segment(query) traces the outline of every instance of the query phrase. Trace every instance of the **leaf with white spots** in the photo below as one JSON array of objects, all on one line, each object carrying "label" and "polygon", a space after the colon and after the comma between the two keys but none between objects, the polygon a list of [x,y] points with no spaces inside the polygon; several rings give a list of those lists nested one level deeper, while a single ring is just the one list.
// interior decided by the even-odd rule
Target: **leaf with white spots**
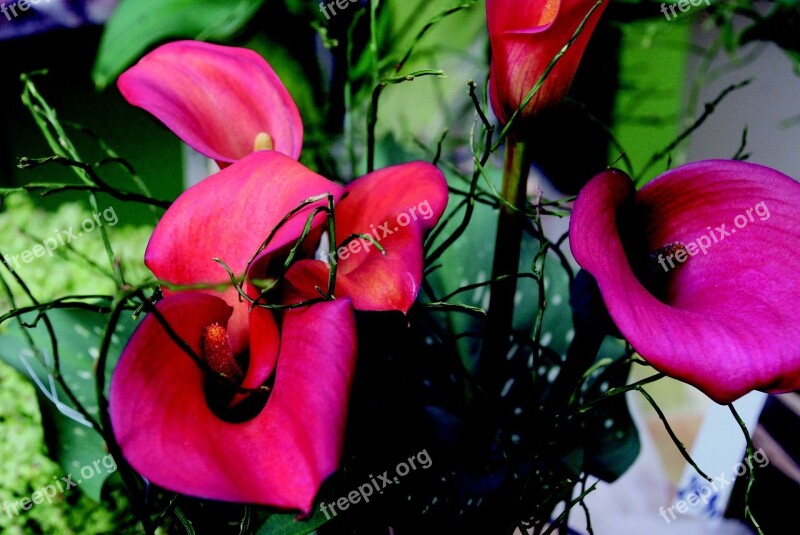
[{"label": "leaf with white spots", "polygon": [[[50,339],[42,321],[33,329],[27,329],[45,363],[40,362],[29,346],[17,323],[9,321],[0,332],[0,357],[36,385],[46,438],[52,456],[62,465],[66,475],[103,458],[108,453],[103,440],[71,402],[66,394],[52,378],[52,353]],[[99,420],[98,405],[95,390],[95,367],[107,316],[80,310],[50,310],[48,316],[53,325],[58,343],[60,370],[65,382],[76,398],[95,421]],[[106,380],[108,386],[113,367],[126,341],[130,336],[136,323],[127,314],[123,316],[116,330],[119,335],[112,342],[108,357]],[[105,471],[79,484],[78,488],[99,502],[102,487],[108,475]],[[36,315],[27,315],[22,320],[32,322]]]},{"label": "leaf with white spots", "polygon": [[[614,481],[630,467],[637,457],[640,450],[639,435],[629,411],[625,395],[619,395],[597,404],[586,415],[586,436],[590,438],[585,445],[586,471],[608,482]],[[626,384],[630,365],[618,365],[625,345],[619,340],[608,337],[601,347],[596,360],[608,359],[611,365],[600,369],[600,373],[588,378],[583,399],[592,400],[598,398],[610,389]]]}]

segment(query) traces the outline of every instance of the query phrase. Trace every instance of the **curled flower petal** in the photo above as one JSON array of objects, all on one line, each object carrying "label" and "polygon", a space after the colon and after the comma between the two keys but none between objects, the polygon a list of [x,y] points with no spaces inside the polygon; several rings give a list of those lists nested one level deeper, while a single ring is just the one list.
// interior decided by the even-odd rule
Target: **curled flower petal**
[{"label": "curled flower petal", "polygon": [[[249,352],[250,359],[248,369],[241,386],[245,388],[257,388],[267,380],[273,371],[279,353],[280,343],[280,337],[277,325],[272,312],[264,308],[256,307],[249,314],[249,339],[250,343]],[[246,307],[247,303],[241,306]]]},{"label": "curled flower petal", "polygon": [[[578,263],[595,277],[612,319],[632,346],[659,370],[695,385],[720,404],[729,402],[755,389],[774,393],[800,389],[800,322],[793,307],[800,297],[800,258],[793,247],[800,239],[800,183],[770,168],[742,162],[714,160],[682,166],[662,175],[637,192],[625,174],[615,170],[602,173],[589,182],[576,201],[570,227],[571,248]],[[671,253],[675,267],[661,270]],[[679,249],[684,251],[682,263],[675,255]]]},{"label": "curled flower petal", "polygon": [[[219,258],[238,276],[243,274],[248,262],[277,225],[287,214],[309,198],[329,193],[338,199],[344,191],[342,187],[314,173],[290,158],[274,151],[261,151],[249,155],[235,164],[215,174],[183,193],[173,204],[156,227],[145,254],[145,263],[160,280],[176,285],[229,284],[230,278],[221,265],[212,259]],[[229,330],[235,354],[244,349],[248,321],[245,308],[234,306],[239,303],[238,292],[232,287],[223,292],[209,292],[223,297],[235,310]],[[309,214],[315,206],[325,206],[327,201],[322,200],[304,209],[282,226],[264,253],[280,249],[298,238]],[[324,214],[320,214],[314,219],[315,226],[324,222]]]},{"label": "curled flower petal", "polygon": [[[152,314],[145,317],[122,355],[111,382],[110,413],[114,433],[127,461],[150,482],[176,492],[210,499],[270,505],[309,513],[321,482],[336,470],[342,452],[349,392],[355,364],[356,347],[354,318],[350,301],[343,299],[285,312],[282,324],[282,340],[274,388],[264,408],[253,418],[240,424],[223,421],[209,409],[204,393],[204,373],[172,340]],[[199,353],[202,329],[209,323],[224,322],[231,309],[223,300],[206,294],[183,293],[166,298],[156,306],[180,337]]]},{"label": "curled flower petal", "polygon": [[[582,21],[595,4],[597,0],[487,0],[487,15],[489,35],[492,48],[490,80],[490,97],[493,110],[503,124],[507,123],[543,74],[550,63],[572,37]],[[556,104],[562,100],[570,86],[590,37],[608,1],[604,1],[602,5],[594,12],[577,39],[570,47],[548,75],[547,79],[520,116],[520,120],[525,121],[542,109]]]},{"label": "curled flower petal", "polygon": [[[222,166],[240,159],[253,152],[259,135],[267,134],[274,149],[294,159],[298,159],[302,145],[303,128],[298,109],[285,87],[268,63],[253,50],[193,41],[178,41],[163,45],[147,55],[120,76],[117,86],[128,102],[153,114],[185,142],[199,152],[218,161]],[[258,148],[270,147],[262,142]]]},{"label": "curled flower petal", "polygon": [[[347,186],[347,194],[336,206],[336,231],[339,244],[353,234],[367,234],[385,250],[385,255],[370,241],[363,238],[355,239],[346,247],[340,248],[336,284],[336,296],[348,296],[357,310],[396,310],[407,312],[417,297],[422,279],[424,253],[422,245],[425,232],[434,227],[444,211],[448,198],[447,184],[443,174],[433,165],[422,162],[412,162],[382,169],[359,178]],[[287,279],[303,294],[313,298],[314,285],[326,288],[329,270],[328,264],[319,260],[304,260],[294,265],[287,274]]]}]

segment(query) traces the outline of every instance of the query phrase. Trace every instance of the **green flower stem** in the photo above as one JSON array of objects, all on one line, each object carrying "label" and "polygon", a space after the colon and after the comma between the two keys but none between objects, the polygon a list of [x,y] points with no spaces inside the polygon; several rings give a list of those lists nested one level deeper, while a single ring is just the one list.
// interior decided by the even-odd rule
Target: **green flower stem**
[{"label": "green flower stem", "polygon": [[[748,479],[744,497],[745,507],[745,516],[752,524],[755,528],[758,535],[764,535],[763,531],[752,512],[750,501],[750,493],[755,479],[754,470],[751,466],[748,472]],[[753,458],[755,450],[750,431],[736,409],[733,403],[729,403],[728,407],[733,416],[743,433],[746,440],[746,452],[748,460]]]},{"label": "green flower stem", "polygon": [[524,211],[527,199],[526,190],[530,161],[525,144],[514,137],[509,137],[506,146],[502,188],[501,194],[504,201],[500,208],[493,263],[491,293],[481,353],[477,371],[479,380],[491,397],[499,395],[503,382],[503,365],[510,346],[514,305],[514,297],[516,293],[521,244],[525,222]]}]

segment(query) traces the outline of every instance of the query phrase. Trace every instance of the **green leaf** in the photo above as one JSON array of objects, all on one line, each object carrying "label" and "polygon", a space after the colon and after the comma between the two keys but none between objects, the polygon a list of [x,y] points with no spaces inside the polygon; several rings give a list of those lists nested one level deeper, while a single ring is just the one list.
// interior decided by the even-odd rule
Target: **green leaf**
[{"label": "green leaf", "polygon": [[[587,427],[584,435],[588,437],[584,450],[586,471],[607,482],[613,482],[628,470],[637,458],[640,451],[639,434],[629,410],[625,395],[617,395],[595,406],[586,416]],[[599,397],[610,389],[627,384],[631,363],[622,366],[615,362],[600,373],[591,383],[586,395],[587,399]],[[597,359],[613,361],[624,358],[622,341],[608,337],[601,347]]]},{"label": "green leaf", "polygon": [[274,514],[266,521],[256,533],[256,535],[307,535],[329,521],[321,511],[319,507],[315,507],[313,516],[306,520],[298,520],[296,514],[289,513]]},{"label": "green leaf", "polygon": [[0,197],[5,197],[5,196],[17,193],[27,193],[26,189],[22,187],[0,187]]},{"label": "green leaf", "polygon": [[[72,474],[74,483],[80,480],[79,489],[98,502],[104,482],[115,470],[96,463],[108,455],[105,442],[95,430],[77,421],[84,419],[75,413],[75,407],[68,399],[63,389],[56,385],[50,370],[37,360],[19,326],[9,321],[0,332],[0,358],[19,371],[37,387],[46,441],[50,447],[50,453],[61,465],[65,474]],[[98,405],[95,390],[95,365],[106,316],[82,310],[53,310],[47,313],[54,327],[58,343],[61,372],[69,388],[94,419],[98,420]],[[113,366],[134,328],[134,322],[129,315],[124,315],[117,327],[109,353],[106,383],[108,385]],[[27,330],[35,345],[51,364],[50,339],[42,321],[36,328]],[[85,477],[80,474],[83,467],[92,467],[92,477]],[[27,314],[22,321],[33,322],[36,314]]]},{"label": "green leaf", "polygon": [[[477,203],[469,226],[459,240],[449,248],[435,264],[441,266],[428,278],[438,298],[468,285],[487,282],[492,277],[492,266],[497,225],[497,210],[483,204]],[[574,333],[572,326],[572,314],[569,304],[569,278],[554,253],[548,253],[545,268],[545,282],[547,302],[542,328],[541,344],[558,354],[565,354]],[[518,278],[517,283],[517,293],[515,297],[514,326],[517,331],[532,333],[538,307],[538,283],[531,278]],[[448,327],[451,333],[481,332],[484,319],[455,310],[447,315]],[[447,300],[452,303],[488,309],[490,288],[486,285],[459,294]],[[519,273],[532,274],[531,267],[539,244],[526,233],[523,240]],[[468,369],[472,369],[474,356],[478,353],[480,340],[474,337],[461,337],[458,342],[460,352]],[[464,212],[463,208],[450,223],[431,251],[462,221]],[[487,168],[486,172],[497,188],[500,182],[500,171],[494,168]],[[451,212],[464,197],[451,194],[447,214]],[[449,175],[449,184],[466,191],[469,186]],[[566,220],[561,220],[563,229],[559,230],[554,227],[550,239],[555,240],[559,233],[566,230]],[[485,182],[481,180],[480,186],[487,189]],[[545,368],[540,374],[547,375]]]},{"label": "green leaf", "polygon": [[263,4],[265,0],[123,0],[109,21],[104,32],[92,74],[94,82],[98,88],[105,88],[127,67],[139,58],[150,46],[166,40],[183,38],[214,41],[224,40],[240,30],[253,16]]}]

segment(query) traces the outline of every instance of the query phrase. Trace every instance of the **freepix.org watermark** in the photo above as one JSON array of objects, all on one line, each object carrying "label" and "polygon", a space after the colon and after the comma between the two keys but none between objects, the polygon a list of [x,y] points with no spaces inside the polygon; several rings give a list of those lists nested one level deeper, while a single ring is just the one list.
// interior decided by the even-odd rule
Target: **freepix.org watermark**
[{"label": "freepix.org watermark", "polygon": [[[327,2],[327,4],[320,1],[319,6],[320,11],[325,15],[327,20],[330,20],[332,15],[333,16],[337,15],[336,8],[337,6],[341,12],[342,11],[348,8],[350,4],[354,4],[359,2],[361,0],[334,0],[336,1]],[[328,11],[328,10],[330,10],[330,15]]]},{"label": "freepix.org watermark", "polygon": [[737,229],[743,229],[750,223],[755,221],[754,212],[762,222],[768,220],[771,214],[764,200],[734,218],[733,224],[736,228],[726,229],[726,223],[712,230],[711,226],[707,226],[708,235],[704,234],[696,239],[685,244],[681,242],[670,243],[651,254],[651,260],[658,263],[666,273],[677,266],[674,261],[682,264],[691,256],[695,256],[699,251],[704,255],[708,254],[709,248],[736,233]]},{"label": "freepix.org watermark", "polygon": [[[697,7],[704,3],[706,6],[710,6],[710,0],[680,0],[676,3],[669,4],[663,3],[661,5],[661,11],[664,15],[667,21],[674,20],[677,16],[676,11],[676,7],[683,13],[687,12],[693,7]],[[668,14],[668,10],[671,11],[672,17]]]},{"label": "freepix.org watermark", "polygon": [[351,241],[346,246],[342,246],[334,252],[328,253],[324,260],[330,265],[336,265],[337,259],[346,260],[351,254],[355,255],[362,251],[369,253],[371,247],[376,243],[409,225],[412,221],[416,221],[420,218],[427,220],[435,215],[427,199],[418,204],[407,209],[407,212],[403,212],[397,215],[395,223],[392,226],[388,220],[377,226],[374,224],[370,224],[370,233],[365,233],[366,237],[370,235],[371,239],[367,239],[363,237]]},{"label": "freepix.org watermark", "polygon": [[92,218],[85,219],[80,225],[81,231],[76,231],[74,226],[67,229],[54,230],[54,236],[46,238],[40,243],[15,255],[9,255],[4,258],[5,264],[15,271],[20,268],[20,260],[27,265],[35,259],[47,255],[51,257],[56,249],[78,239],[104,225],[113,226],[119,222],[118,217],[112,206],[100,212],[93,214]]},{"label": "freepix.org watermark", "polygon": [[320,505],[320,509],[325,515],[328,520],[338,514],[337,508],[341,511],[347,510],[350,505],[354,505],[363,500],[366,504],[370,501],[370,497],[375,493],[380,493],[391,484],[400,484],[399,477],[404,477],[417,468],[427,469],[432,466],[432,461],[426,449],[411,457],[406,461],[400,462],[395,468],[396,476],[390,475],[388,470],[376,477],[370,474],[370,481],[359,486],[357,490],[352,491],[346,496],[327,504],[323,501]]},{"label": "freepix.org watermark", "polygon": [[26,11],[33,5],[37,5],[43,1],[48,4],[51,0],[20,0],[17,2],[12,2],[8,4],[4,3],[0,4],[0,10],[6,17],[8,21],[12,21],[12,14],[14,18],[19,17],[18,9],[22,12]]},{"label": "freepix.org watermark", "polygon": [[[684,514],[693,508],[698,507],[701,503],[705,506],[713,505],[720,491],[733,483],[735,479],[729,479],[724,472],[712,478],[711,482],[703,480],[689,490],[683,497],[668,508],[660,507],[659,514],[668,525],[677,518],[675,511],[680,514]],[[733,467],[732,473],[739,477],[745,475],[748,470],[752,470],[755,461],[759,468],[763,468],[769,464],[769,460],[761,447],[742,462]]]},{"label": "freepix.org watermark", "polygon": [[31,497],[25,497],[17,501],[3,502],[3,509],[10,518],[17,516],[22,512],[29,511],[33,506],[46,502],[50,504],[57,495],[62,494],[71,489],[101,473],[101,466],[107,475],[117,470],[117,465],[112,455],[108,454],[102,458],[82,467],[79,472],[80,478],[74,479],[71,473],[59,479],[57,475],[53,477],[54,483],[47,485],[32,493]]}]

